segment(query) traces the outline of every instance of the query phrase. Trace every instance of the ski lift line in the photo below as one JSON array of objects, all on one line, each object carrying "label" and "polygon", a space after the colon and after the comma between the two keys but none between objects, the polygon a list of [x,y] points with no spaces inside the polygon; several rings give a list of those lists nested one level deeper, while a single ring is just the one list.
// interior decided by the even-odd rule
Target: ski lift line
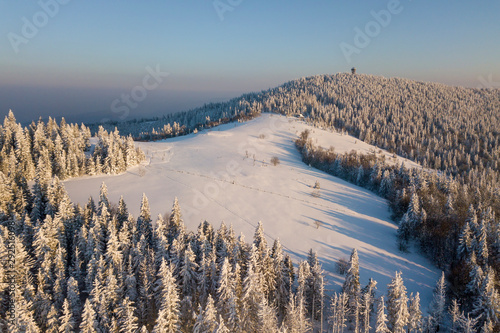
[{"label": "ski lift line", "polygon": [[[240,219],[248,224],[254,228],[258,227],[253,223],[225,206],[217,200],[216,199],[205,194],[205,198],[206,197],[226,210]],[[195,190],[194,187],[191,186],[183,182],[168,176],[169,175],[163,175],[163,176],[184,186],[192,189]],[[276,239],[276,237],[274,237],[265,231],[264,230],[264,234],[271,239]],[[291,249],[286,246],[287,245],[282,244],[283,248],[284,248],[290,252],[291,252]],[[177,171],[175,170],[170,170],[173,171]]]}]

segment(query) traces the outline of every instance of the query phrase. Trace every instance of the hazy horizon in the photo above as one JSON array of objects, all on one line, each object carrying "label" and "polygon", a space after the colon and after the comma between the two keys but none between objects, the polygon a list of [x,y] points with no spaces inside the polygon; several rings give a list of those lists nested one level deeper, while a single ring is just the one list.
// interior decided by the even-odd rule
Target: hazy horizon
[{"label": "hazy horizon", "polygon": [[[218,0],[194,4],[175,1],[156,1],[139,3],[57,0],[42,0],[35,2],[0,2],[0,117],[12,110],[22,122],[49,116],[99,121],[105,119],[125,120],[182,111],[211,102],[223,101],[250,92],[265,90],[297,78],[348,71],[353,65],[362,73],[471,87],[500,87],[500,46],[495,42],[500,25],[496,16],[500,9],[500,3],[457,1],[450,5],[428,1],[392,0],[375,3],[364,3],[319,1],[312,4],[302,1],[290,1],[286,5],[264,1]],[[137,96],[131,101],[125,101],[132,95]]]}]

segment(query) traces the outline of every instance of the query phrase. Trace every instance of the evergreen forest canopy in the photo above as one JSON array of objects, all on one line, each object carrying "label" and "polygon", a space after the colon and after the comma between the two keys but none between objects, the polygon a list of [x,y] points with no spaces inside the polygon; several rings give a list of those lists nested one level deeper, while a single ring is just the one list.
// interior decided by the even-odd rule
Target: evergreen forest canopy
[{"label": "evergreen forest canopy", "polygon": [[[457,331],[493,331],[500,328],[499,272],[500,268],[500,195],[499,144],[500,90],[470,89],[364,75],[339,74],[310,77],[290,82],[277,88],[158,119],[88,126],[38,122],[22,129],[11,112],[0,128],[0,255],[4,263],[10,262],[9,253],[15,252],[14,266],[0,266],[1,326],[9,332],[28,331],[134,332],[138,330],[161,332],[249,332],[262,331],[305,332],[318,325],[323,315],[336,333],[346,329],[402,332],[406,330],[436,330],[449,312],[448,321]],[[421,313],[418,294],[408,296],[401,276],[397,272],[384,299],[374,299],[375,280],[363,288],[359,284],[357,253],[353,250],[347,269],[343,291],[325,303],[321,266],[314,252],[295,267],[277,240],[269,249],[260,224],[250,244],[223,224],[217,231],[205,221],[195,233],[184,228],[179,203],[175,201],[170,215],[160,216],[153,222],[145,195],[137,219],[129,215],[123,199],[116,205],[109,202],[104,184],[97,205],[92,198],[84,207],[72,204],[59,180],[86,174],[119,173],[140,162],[144,156],[131,139],[152,140],[181,135],[227,122],[251,119],[262,112],[273,112],[290,116],[301,116],[312,125],[351,134],[367,142],[421,163],[426,169],[418,170],[388,165],[372,155],[338,154],[333,150],[314,146],[307,133],[302,133],[295,143],[306,163],[375,191],[388,200],[399,226],[398,235],[401,251],[407,251],[409,242],[415,242],[447,273],[448,287],[443,276],[438,283],[428,317]],[[8,310],[13,303],[15,310],[15,322],[10,321]],[[91,132],[96,132],[97,141],[91,145]],[[12,280],[16,287],[14,292],[9,292]],[[121,137],[115,126],[129,137]]]}]

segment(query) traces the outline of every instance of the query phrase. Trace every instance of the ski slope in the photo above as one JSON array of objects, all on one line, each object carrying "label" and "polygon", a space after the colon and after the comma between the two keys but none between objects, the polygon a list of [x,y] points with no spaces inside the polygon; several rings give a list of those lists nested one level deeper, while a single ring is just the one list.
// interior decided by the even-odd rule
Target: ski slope
[{"label": "ski slope", "polygon": [[[244,123],[226,124],[210,130],[159,142],[137,143],[147,155],[146,163],[117,176],[86,176],[65,181],[65,186],[73,201],[84,205],[90,195],[97,199],[101,182],[107,184],[110,200],[116,203],[123,194],[130,212],[137,218],[142,194],[148,195],[152,216],[169,213],[174,198],[178,197],[186,226],[193,231],[205,219],[217,228],[222,221],[233,226],[237,234],[242,232],[250,242],[258,222],[262,220],[270,247],[274,238],[279,238],[284,247],[296,262],[305,258],[310,248],[317,252],[326,274],[327,291],[340,291],[344,278],[335,272],[335,263],[340,258],[348,259],[352,249],[357,248],[360,259],[361,285],[366,285],[370,277],[378,282],[378,293],[385,293],[388,284],[396,271],[402,271],[408,292],[420,292],[423,308],[432,300],[432,290],[440,274],[429,261],[415,252],[402,253],[397,250],[396,239],[397,226],[390,220],[390,213],[385,200],[366,190],[307,166],[302,162],[293,142],[301,131],[309,127],[313,139],[326,148],[333,145],[338,153],[354,149],[367,153],[379,150],[352,137],[314,128],[297,119],[265,113],[258,118]],[[272,156],[278,157],[281,163],[275,166],[270,163]],[[321,185],[320,191],[312,189],[317,180]],[[419,167],[414,162],[405,161],[406,166]]]}]

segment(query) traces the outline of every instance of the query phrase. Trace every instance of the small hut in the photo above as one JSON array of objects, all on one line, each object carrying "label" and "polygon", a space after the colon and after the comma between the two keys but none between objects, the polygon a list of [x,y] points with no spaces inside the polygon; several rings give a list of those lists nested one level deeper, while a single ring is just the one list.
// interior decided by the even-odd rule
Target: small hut
[{"label": "small hut", "polygon": [[356,74],[356,68],[354,67],[351,68],[351,73],[354,74]]}]

